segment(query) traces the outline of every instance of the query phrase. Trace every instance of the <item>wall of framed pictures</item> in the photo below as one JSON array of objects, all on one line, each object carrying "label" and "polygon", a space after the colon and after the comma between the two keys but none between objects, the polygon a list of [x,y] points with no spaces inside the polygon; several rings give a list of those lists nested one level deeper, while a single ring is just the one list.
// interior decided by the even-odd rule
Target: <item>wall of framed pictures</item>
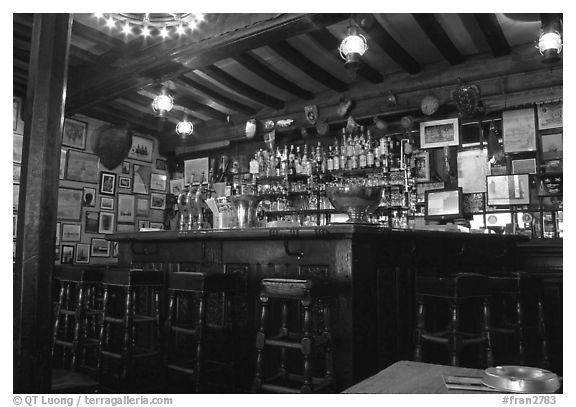
[{"label": "wall of framed pictures", "polygon": [[[117,168],[106,168],[91,148],[95,131],[108,123],[79,115],[65,118],[62,140],[58,202],[58,218],[56,234],[56,244],[55,263],[60,264],[98,264],[115,263],[117,259],[117,251],[105,238],[106,234],[121,231],[129,232],[138,230],[140,225],[153,225],[162,228],[164,216],[163,211],[153,204],[151,197],[168,193],[168,187],[160,181],[167,179],[166,159],[158,154],[157,140],[150,136],[138,134],[134,138],[140,145],[145,146],[145,154],[130,153]],[[20,179],[20,171],[22,163],[22,141],[24,124],[20,118],[21,99],[14,97],[13,162],[13,187],[14,191],[13,210],[13,237],[15,250]],[[135,190],[135,173],[137,177]],[[140,184],[148,186],[143,189]]]}]

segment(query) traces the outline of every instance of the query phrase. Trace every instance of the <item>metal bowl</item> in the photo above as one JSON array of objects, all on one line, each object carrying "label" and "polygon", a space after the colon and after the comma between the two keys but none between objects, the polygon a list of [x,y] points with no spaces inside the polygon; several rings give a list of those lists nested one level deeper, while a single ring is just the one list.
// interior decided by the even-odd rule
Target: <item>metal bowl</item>
[{"label": "metal bowl", "polygon": [[559,389],[560,383],[557,375],[547,370],[532,367],[518,366],[498,366],[486,369],[483,374],[482,383],[492,388],[503,391],[523,393],[553,393]]},{"label": "metal bowl", "polygon": [[344,184],[340,185],[327,185],[326,190],[327,196],[334,207],[339,211],[346,212],[349,217],[347,223],[364,223],[363,218],[365,214],[370,213],[377,208],[382,196],[383,186],[367,186],[355,184]]},{"label": "metal bowl", "polygon": [[243,228],[252,227],[256,226],[257,221],[256,216],[256,212],[257,206],[262,197],[255,195],[234,195],[229,197],[235,207],[238,224],[238,228],[243,229]]}]

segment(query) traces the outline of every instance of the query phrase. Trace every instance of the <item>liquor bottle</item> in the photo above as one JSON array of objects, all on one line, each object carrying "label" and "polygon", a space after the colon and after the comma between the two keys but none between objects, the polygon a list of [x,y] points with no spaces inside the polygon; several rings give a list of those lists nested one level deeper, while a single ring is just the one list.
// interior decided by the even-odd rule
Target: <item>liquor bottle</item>
[{"label": "liquor bottle", "polygon": [[253,175],[259,173],[258,153],[258,151],[250,161],[249,166],[249,173]]},{"label": "liquor bottle", "polygon": [[379,147],[377,144],[374,148],[374,154],[373,152],[374,162],[374,167],[379,168],[381,167],[380,152]]},{"label": "liquor bottle", "polygon": [[333,154],[333,170],[336,171],[340,170],[340,158],[339,154],[340,154],[338,142],[337,137],[335,140]]},{"label": "liquor bottle", "polygon": [[322,147],[320,142],[318,142],[316,149],[315,159],[316,163],[316,174],[318,174],[322,173],[322,162],[323,156],[322,151]]},{"label": "liquor bottle", "polygon": [[296,174],[300,174],[302,173],[302,169],[300,145],[296,147],[296,152],[294,162],[294,171]]},{"label": "liquor bottle", "polygon": [[334,161],[332,147],[330,144],[328,147],[328,154],[326,162],[326,169],[329,173],[330,172],[334,171]]},{"label": "liquor bottle", "polygon": [[358,156],[358,158],[359,168],[363,169],[366,168],[367,164],[367,155],[365,150],[363,146],[361,146],[360,153]]},{"label": "liquor bottle", "polygon": [[372,148],[370,147],[370,143],[368,143],[367,146],[367,151],[366,156],[367,164],[366,164],[368,168],[373,168],[375,165],[374,154]]},{"label": "liquor bottle", "polygon": [[353,154],[350,158],[350,169],[353,170],[357,169],[358,167],[358,156],[355,154]]},{"label": "liquor bottle", "polygon": [[276,176],[280,176],[281,174],[281,163],[282,159],[281,156],[280,149],[278,146],[276,150],[275,167],[275,174]]},{"label": "liquor bottle", "polygon": [[280,171],[280,176],[284,176],[283,177],[288,175],[288,148],[289,147],[285,146],[281,156]]}]

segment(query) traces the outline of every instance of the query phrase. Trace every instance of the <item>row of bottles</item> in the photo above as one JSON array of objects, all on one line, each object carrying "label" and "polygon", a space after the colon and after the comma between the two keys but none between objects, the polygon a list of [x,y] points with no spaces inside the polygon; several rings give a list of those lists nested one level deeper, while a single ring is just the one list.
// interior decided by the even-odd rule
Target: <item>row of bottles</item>
[{"label": "row of bottles", "polygon": [[343,127],[341,141],[335,138],[333,144],[325,146],[320,142],[314,147],[306,145],[302,146],[286,145],[282,148],[277,147],[275,153],[262,150],[257,151],[250,162],[250,173],[261,177],[284,176],[300,174],[309,175],[324,174],[344,170],[352,170],[370,168],[381,168],[385,172],[400,166],[400,155],[398,151],[398,143],[390,137],[383,137],[376,139],[371,136],[370,131],[365,132],[362,126],[354,132],[347,132]]}]

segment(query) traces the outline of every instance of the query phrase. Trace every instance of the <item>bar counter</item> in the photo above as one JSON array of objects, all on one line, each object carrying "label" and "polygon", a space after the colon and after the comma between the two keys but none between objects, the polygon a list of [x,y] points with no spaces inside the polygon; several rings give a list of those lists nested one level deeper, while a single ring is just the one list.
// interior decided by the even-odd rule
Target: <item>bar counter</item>
[{"label": "bar counter", "polygon": [[[260,280],[267,277],[306,278],[328,282],[337,290],[338,297],[333,305],[332,330],[334,341],[334,373],[336,390],[343,390],[399,360],[411,358],[414,313],[413,282],[415,274],[448,274],[456,272],[471,271],[490,273],[500,270],[511,270],[514,266],[514,254],[517,243],[528,239],[520,236],[392,229],[372,225],[338,224],[325,226],[290,228],[261,228],[218,230],[172,231],[151,231],[108,235],[108,239],[119,242],[119,266],[150,267],[167,271],[183,270],[216,273],[240,273],[245,281],[246,297],[239,318],[243,319],[249,338],[254,338],[258,316],[258,293]],[[248,370],[254,368],[254,340],[249,342]]]}]

